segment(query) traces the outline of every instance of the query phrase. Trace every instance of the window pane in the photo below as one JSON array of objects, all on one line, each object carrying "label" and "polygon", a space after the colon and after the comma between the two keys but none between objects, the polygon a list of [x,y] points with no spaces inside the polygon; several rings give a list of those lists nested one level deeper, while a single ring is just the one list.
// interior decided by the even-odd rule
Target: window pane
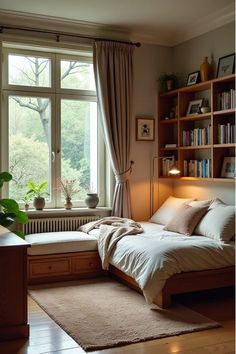
[{"label": "window pane", "polygon": [[28,56],[17,55],[13,54],[9,54],[8,59],[8,66],[9,70],[8,75],[8,83],[11,84],[24,86],[43,87],[51,87],[51,81],[50,77],[51,69],[51,60],[47,58]]},{"label": "window pane", "polygon": [[29,180],[38,184],[44,181],[48,181],[50,187],[50,176],[51,136],[50,132],[51,128],[51,103],[49,98],[13,96],[9,96],[9,170],[13,176],[13,180],[9,185],[9,196],[21,202],[27,189],[26,184]]},{"label": "window pane", "polygon": [[78,195],[73,196],[73,200],[84,200],[87,192],[92,191],[97,192],[97,103],[85,101],[77,100],[62,99],[61,102],[61,175],[63,180],[74,179],[76,180],[76,186],[80,191]]},{"label": "window pane", "polygon": [[61,88],[72,89],[91,90],[95,90],[95,83],[94,78],[93,65],[89,63],[76,61],[61,60]]}]

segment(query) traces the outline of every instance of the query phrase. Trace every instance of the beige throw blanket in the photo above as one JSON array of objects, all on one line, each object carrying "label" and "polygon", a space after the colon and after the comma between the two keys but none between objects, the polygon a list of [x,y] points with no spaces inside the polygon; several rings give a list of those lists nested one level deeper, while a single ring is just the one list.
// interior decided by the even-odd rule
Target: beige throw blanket
[{"label": "beige throw blanket", "polygon": [[140,224],[130,219],[123,218],[117,217],[111,216],[113,217],[105,217],[96,221],[85,224],[80,227],[79,230],[88,233],[93,229],[97,228],[100,230],[98,240],[98,251],[102,261],[102,265],[103,269],[107,270],[109,266],[109,258],[115,246],[120,239],[127,235],[133,235],[144,232]]}]

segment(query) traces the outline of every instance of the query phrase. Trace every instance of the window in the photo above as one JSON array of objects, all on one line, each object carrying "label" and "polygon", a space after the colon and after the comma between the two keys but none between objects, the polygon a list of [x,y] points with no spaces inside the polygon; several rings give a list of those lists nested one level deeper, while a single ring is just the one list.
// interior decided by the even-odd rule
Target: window
[{"label": "window", "polygon": [[47,181],[49,196],[46,201],[48,207],[59,207],[63,205],[63,197],[60,193],[58,179],[75,179],[79,190],[78,195],[73,197],[73,205],[83,206],[86,193],[90,191],[99,192],[100,202],[103,203],[104,177],[103,153],[104,149],[99,130],[95,85],[93,71],[92,56],[81,55],[74,52],[70,55],[51,51],[38,50],[24,50],[8,47],[3,49],[4,56],[3,65],[3,81],[2,144],[2,170],[9,170],[13,176],[13,180],[9,185],[9,196],[21,202],[27,190],[26,182],[33,181],[38,184]]}]

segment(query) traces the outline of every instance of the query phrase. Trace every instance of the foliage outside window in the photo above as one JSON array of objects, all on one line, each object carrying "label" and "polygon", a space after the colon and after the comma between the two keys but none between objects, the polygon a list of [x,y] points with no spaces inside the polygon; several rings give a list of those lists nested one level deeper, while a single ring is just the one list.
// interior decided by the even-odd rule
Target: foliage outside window
[{"label": "foliage outside window", "polygon": [[[73,205],[82,206],[87,192],[92,190],[99,193],[101,187],[98,183],[99,170],[102,166],[99,162],[99,139],[97,117],[97,107],[95,87],[93,72],[92,58],[51,53],[18,50],[6,48],[4,50],[5,68],[3,78],[4,107],[3,116],[8,116],[7,125],[3,120],[2,129],[4,138],[2,148],[4,162],[2,168],[9,170],[13,177],[12,183],[9,187],[9,197],[14,197],[18,202],[22,202],[28,188],[26,184],[29,180],[39,184],[46,180],[48,184],[47,206],[52,207],[62,206],[64,197],[57,188],[57,179],[70,180],[75,180],[75,188],[80,191],[73,197]],[[4,143],[8,146],[7,150]]]}]

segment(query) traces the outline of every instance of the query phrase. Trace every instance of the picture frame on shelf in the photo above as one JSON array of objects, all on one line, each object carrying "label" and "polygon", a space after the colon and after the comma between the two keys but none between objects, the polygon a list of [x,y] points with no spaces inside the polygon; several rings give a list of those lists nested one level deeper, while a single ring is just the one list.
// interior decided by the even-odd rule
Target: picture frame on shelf
[{"label": "picture frame on shelf", "polygon": [[189,74],[188,73],[187,83],[186,81],[186,86],[190,86],[195,84],[199,82],[200,76],[200,71],[195,71],[197,72],[193,72]]},{"label": "picture frame on shelf", "polygon": [[218,62],[217,71],[217,75],[216,77],[218,78],[233,74],[234,73],[235,65],[235,54],[233,53],[234,54],[227,55],[223,57],[219,58]]},{"label": "picture frame on shelf", "polygon": [[155,122],[154,118],[136,118],[136,140],[139,141],[154,141],[155,137]]},{"label": "picture frame on shelf", "polygon": [[195,115],[200,113],[200,109],[202,105],[203,101],[203,99],[200,99],[196,100],[190,101],[187,109],[186,116]]},{"label": "picture frame on shelf", "polygon": [[235,164],[235,157],[224,157],[221,172],[221,177],[226,178],[234,178],[236,177]]}]

